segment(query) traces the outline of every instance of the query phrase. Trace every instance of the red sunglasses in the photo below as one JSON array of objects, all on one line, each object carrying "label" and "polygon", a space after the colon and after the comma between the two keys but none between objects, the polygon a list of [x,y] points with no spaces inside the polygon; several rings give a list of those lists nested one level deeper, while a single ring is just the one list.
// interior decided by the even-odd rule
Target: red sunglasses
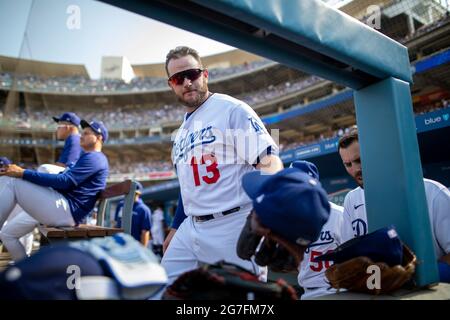
[{"label": "red sunglasses", "polygon": [[204,70],[205,69],[196,68],[198,69],[190,69],[176,73],[170,77],[169,77],[168,81],[173,85],[181,85],[184,83],[184,79],[186,78],[191,81],[194,81],[198,79],[201,75]]}]

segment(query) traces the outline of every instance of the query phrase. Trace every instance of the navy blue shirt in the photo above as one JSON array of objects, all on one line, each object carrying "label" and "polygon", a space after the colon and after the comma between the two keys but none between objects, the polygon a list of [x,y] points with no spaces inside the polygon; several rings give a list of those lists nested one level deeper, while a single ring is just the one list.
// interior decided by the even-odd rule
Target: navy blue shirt
[{"label": "navy blue shirt", "polygon": [[[141,242],[141,234],[143,230],[151,231],[151,211],[140,198],[137,202],[134,202],[131,223],[131,234],[137,241]],[[122,212],[124,204],[124,200],[121,200],[118,205],[116,209],[115,216],[115,220],[117,223],[117,227],[120,228],[122,227]]]},{"label": "navy blue shirt", "polygon": [[61,173],[57,174],[40,173],[33,170],[24,170],[23,179],[42,186],[51,187],[64,196],[68,201],[75,223],[79,224],[85,216],[87,216],[93,209],[99,193],[106,187],[106,180],[108,176],[109,168],[108,161],[105,155],[101,152],[83,152],[77,162],[72,168],[68,168]]},{"label": "navy blue shirt", "polygon": [[73,166],[78,160],[82,151],[81,147],[80,146],[80,135],[78,134],[71,134],[65,141],[65,143],[61,154],[57,162],[62,163],[69,167]]}]

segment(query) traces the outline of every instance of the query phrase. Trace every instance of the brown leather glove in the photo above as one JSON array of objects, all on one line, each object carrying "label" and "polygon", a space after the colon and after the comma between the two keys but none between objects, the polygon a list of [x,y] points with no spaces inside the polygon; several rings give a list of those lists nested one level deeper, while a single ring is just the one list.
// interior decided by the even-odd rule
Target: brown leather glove
[{"label": "brown leather glove", "polygon": [[[417,259],[415,255],[407,246],[403,244],[403,261],[402,265],[389,266],[385,263],[381,262],[373,262],[370,258],[362,256],[351,259],[344,262],[332,265],[325,273],[328,280],[333,288],[365,293],[376,294],[374,295],[389,293],[398,289],[404,285],[407,281],[411,279],[415,271],[415,267],[417,263]],[[367,270],[372,265],[380,267],[380,288],[369,289],[368,283],[368,279],[373,274]]]}]

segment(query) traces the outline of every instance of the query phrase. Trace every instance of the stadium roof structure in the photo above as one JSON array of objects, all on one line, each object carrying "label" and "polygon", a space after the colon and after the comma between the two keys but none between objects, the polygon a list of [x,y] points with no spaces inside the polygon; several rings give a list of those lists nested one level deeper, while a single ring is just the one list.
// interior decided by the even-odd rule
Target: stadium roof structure
[{"label": "stadium roof structure", "polygon": [[87,70],[85,66],[80,64],[72,64],[48,62],[8,57],[4,56],[0,56],[0,71],[5,72],[11,72],[17,74],[32,74],[36,76],[52,77],[73,76],[81,76],[89,78]]},{"label": "stadium roof structure", "polygon": [[268,0],[202,0],[182,1],[164,0],[148,1],[130,0],[125,2],[118,0],[102,0],[104,2],[228,44],[349,87],[355,90],[354,95],[362,162],[367,213],[370,232],[394,223],[403,240],[413,249],[421,263],[417,266],[416,283],[420,286],[425,286],[439,281],[436,259],[433,247],[431,229],[427,208],[409,85],[412,81],[408,51],[406,47],[349,16],[317,0],[276,1]]}]

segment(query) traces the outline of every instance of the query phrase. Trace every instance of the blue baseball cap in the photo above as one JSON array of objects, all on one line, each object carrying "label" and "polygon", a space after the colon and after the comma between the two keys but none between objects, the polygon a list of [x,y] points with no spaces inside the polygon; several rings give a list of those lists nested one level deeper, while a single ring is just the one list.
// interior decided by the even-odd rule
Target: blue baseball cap
[{"label": "blue baseball cap", "polygon": [[[14,265],[7,268],[4,272],[0,273],[0,300],[5,299],[56,300],[77,300],[76,291],[72,288],[68,287],[70,276],[74,274],[76,268],[80,272],[79,276],[107,276],[101,265],[94,256],[88,253],[79,249],[71,247],[65,244],[57,244],[57,245],[40,248],[38,252],[26,259],[22,259]],[[68,267],[75,267],[74,270]],[[73,270],[72,273],[68,270]]]},{"label": "blue baseball cap", "polygon": [[317,180],[319,180],[319,173],[318,169],[315,164],[312,163],[308,161],[303,160],[299,160],[291,163],[290,168],[296,168],[306,173],[312,177]]},{"label": "blue baseball cap", "polygon": [[136,186],[136,192],[142,193],[143,188],[144,189],[142,184],[140,182],[136,181],[135,180]]},{"label": "blue baseball cap", "polygon": [[96,133],[101,135],[103,139],[103,143],[105,143],[107,141],[108,137],[108,131],[103,122],[99,121],[94,121],[88,122],[85,120],[81,120],[80,124],[83,129],[88,127],[90,128]]},{"label": "blue baseball cap", "polygon": [[365,256],[369,258],[374,262],[384,262],[390,266],[401,265],[403,257],[403,248],[402,243],[394,227],[392,226],[380,229],[368,234],[349,240],[341,245],[332,252],[315,258],[315,261],[326,261],[331,260],[336,263],[340,263],[359,256]]},{"label": "blue baseball cap", "polygon": [[322,226],[328,221],[330,210],[330,205],[325,191],[318,180],[314,179],[307,174],[295,168],[287,168],[273,175],[268,175],[258,171],[253,171],[244,175],[242,183],[245,191],[253,201],[253,207],[259,219],[263,225],[279,235],[291,241],[300,245],[306,246],[318,239]]},{"label": "blue baseball cap", "polygon": [[8,165],[13,163],[6,157],[0,157],[0,166],[3,166]]},{"label": "blue baseball cap", "polygon": [[75,113],[69,112],[65,112],[67,113],[63,113],[59,118],[57,117],[52,117],[55,122],[59,122],[62,121],[71,123],[76,126],[79,126],[80,124],[80,119]]}]

